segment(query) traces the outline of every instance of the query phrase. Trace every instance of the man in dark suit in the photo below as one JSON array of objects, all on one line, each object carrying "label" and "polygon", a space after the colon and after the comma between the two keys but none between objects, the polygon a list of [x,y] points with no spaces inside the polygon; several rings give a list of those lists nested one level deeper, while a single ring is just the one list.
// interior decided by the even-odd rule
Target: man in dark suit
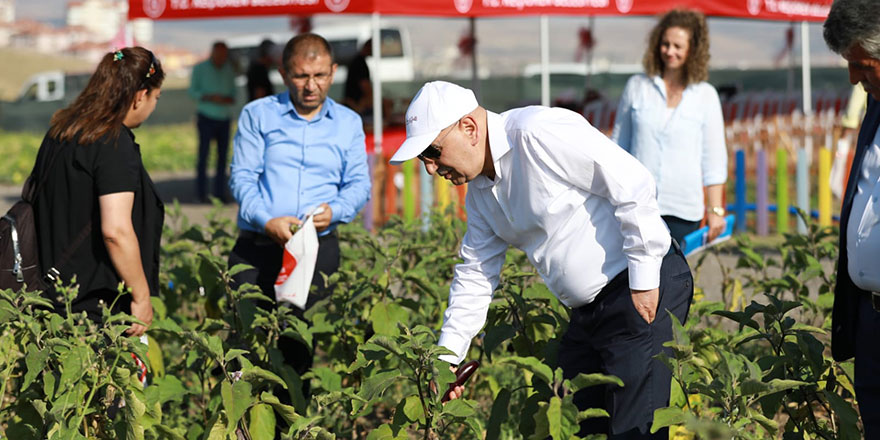
[{"label": "man in dark suit", "polygon": [[880,332],[880,268],[877,263],[880,253],[880,137],[878,131],[880,124],[880,29],[880,3],[875,0],[835,0],[824,25],[824,38],[830,49],[842,55],[848,63],[850,83],[861,83],[869,94],[867,110],[858,139],[858,143],[844,197],[840,225],[840,248],[832,323],[832,355],[839,362],[855,356],[855,390],[867,440],[880,438],[880,345],[874,339]]}]

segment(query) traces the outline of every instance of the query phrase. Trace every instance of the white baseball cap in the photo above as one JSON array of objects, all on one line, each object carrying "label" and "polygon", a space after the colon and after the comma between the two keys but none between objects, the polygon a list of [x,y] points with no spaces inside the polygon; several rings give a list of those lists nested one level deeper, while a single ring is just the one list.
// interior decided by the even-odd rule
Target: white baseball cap
[{"label": "white baseball cap", "polygon": [[410,103],[406,113],[406,139],[390,160],[390,164],[397,165],[416,157],[424,151],[443,129],[451,125],[478,107],[477,101],[472,91],[452,83],[441,81],[427,82],[418,92]]}]

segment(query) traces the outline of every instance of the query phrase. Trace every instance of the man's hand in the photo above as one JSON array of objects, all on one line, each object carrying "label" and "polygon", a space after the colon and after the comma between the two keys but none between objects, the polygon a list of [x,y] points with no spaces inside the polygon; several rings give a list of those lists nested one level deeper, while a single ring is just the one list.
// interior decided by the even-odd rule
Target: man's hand
[{"label": "man's hand", "polygon": [[138,337],[144,334],[153,319],[153,309],[148,294],[147,297],[139,301],[135,300],[132,300],[130,308],[133,316],[143,322],[145,325],[135,323],[125,332],[129,335]]},{"label": "man's hand", "polygon": [[[446,400],[441,397],[441,401],[445,402],[449,400],[454,400],[459,398],[463,396],[464,390],[464,385],[459,385],[448,391]],[[432,380],[429,385],[434,393],[438,393],[436,383]],[[450,364],[450,371],[456,374],[458,369]]]},{"label": "man's hand", "polygon": [[656,316],[656,312],[658,307],[659,295],[659,288],[648,290],[631,290],[631,297],[636,310],[641,317],[648,323],[652,323]]},{"label": "man's hand", "polygon": [[707,237],[707,241],[711,241],[718,237],[724,230],[726,226],[726,222],[723,217],[719,216],[712,212],[709,212],[707,216],[707,222],[709,229]]},{"label": "man's hand", "polygon": [[317,231],[320,232],[328,228],[330,225],[332,218],[332,210],[327,203],[323,203],[319,205],[325,209],[319,214],[313,215],[313,220]]},{"label": "man's hand", "polygon": [[271,219],[265,225],[265,231],[267,236],[277,243],[282,246],[292,237],[291,225],[301,225],[302,223],[297,217],[289,216],[284,216]]}]

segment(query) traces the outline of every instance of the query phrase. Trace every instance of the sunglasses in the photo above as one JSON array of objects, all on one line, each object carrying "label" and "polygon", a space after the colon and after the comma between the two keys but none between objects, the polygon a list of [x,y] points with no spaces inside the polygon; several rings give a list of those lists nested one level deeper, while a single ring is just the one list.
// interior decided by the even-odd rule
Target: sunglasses
[{"label": "sunglasses", "polygon": [[441,152],[440,148],[434,145],[428,145],[422,153],[418,155],[418,158],[424,161],[425,159],[436,160],[441,156]]},{"label": "sunglasses", "polygon": [[[440,158],[442,152],[441,150],[441,146],[435,144],[431,144],[422,151],[417,157],[424,162],[426,159],[435,160]],[[444,136],[438,140],[438,144],[442,142],[449,133],[454,130],[448,130]]]}]

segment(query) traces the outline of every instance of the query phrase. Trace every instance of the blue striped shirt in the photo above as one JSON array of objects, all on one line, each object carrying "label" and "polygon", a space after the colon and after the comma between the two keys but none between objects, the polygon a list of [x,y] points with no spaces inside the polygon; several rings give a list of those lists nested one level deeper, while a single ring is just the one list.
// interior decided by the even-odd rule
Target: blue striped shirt
[{"label": "blue striped shirt", "polygon": [[327,98],[318,114],[310,121],[299,116],[291,102],[289,91],[251,102],[242,109],[234,142],[234,153],[231,165],[230,188],[239,205],[238,225],[241,229],[264,233],[266,221],[281,216],[296,216],[301,218],[313,208],[327,202],[332,211],[331,226],[321,234],[329,234],[338,224],[351,222],[369,198],[371,185],[366,156],[365,141],[361,118],[354,112]]}]

